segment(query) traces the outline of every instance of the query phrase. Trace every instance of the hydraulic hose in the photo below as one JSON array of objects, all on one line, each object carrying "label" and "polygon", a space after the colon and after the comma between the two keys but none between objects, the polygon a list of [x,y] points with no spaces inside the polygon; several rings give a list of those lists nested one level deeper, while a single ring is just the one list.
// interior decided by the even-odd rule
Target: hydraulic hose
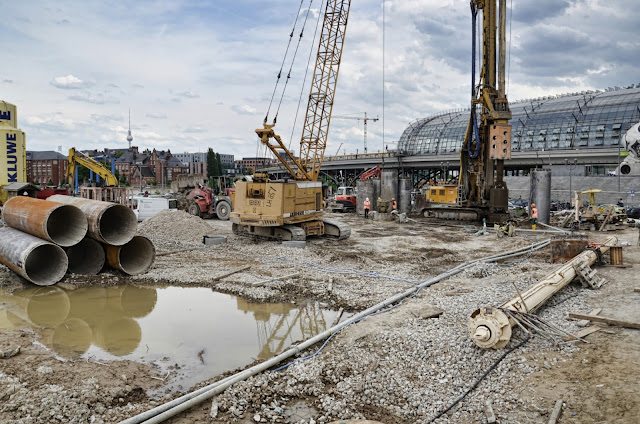
[{"label": "hydraulic hose", "polygon": [[222,392],[232,385],[268,369],[306,349],[348,326],[388,306],[414,294],[423,289],[452,276],[475,264],[497,261],[503,259],[532,252],[548,245],[551,240],[545,240],[526,247],[466,262],[405,291],[383,301],[359,313],[298,345],[294,346],[277,356],[259,364],[207,386],[182,396],[164,404],[120,422],[120,424],[136,424],[140,423],[149,424],[162,422]]}]

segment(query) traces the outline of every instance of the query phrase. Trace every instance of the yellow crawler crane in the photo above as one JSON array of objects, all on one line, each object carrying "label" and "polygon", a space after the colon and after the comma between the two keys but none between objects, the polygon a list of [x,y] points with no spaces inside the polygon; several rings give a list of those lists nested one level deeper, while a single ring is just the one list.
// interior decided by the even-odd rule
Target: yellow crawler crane
[{"label": "yellow crawler crane", "polygon": [[273,181],[266,173],[255,173],[251,182],[237,182],[234,203],[234,211],[230,214],[234,233],[283,240],[305,240],[307,236],[329,236],[342,239],[350,237],[350,227],[338,221],[323,218],[322,203],[322,183],[318,179],[325,150],[334,97],[351,0],[327,0],[325,11],[300,146],[300,159],[294,156],[274,130],[275,122],[268,124],[266,117],[262,128],[255,130],[261,143],[267,147],[290,173],[291,178]]}]

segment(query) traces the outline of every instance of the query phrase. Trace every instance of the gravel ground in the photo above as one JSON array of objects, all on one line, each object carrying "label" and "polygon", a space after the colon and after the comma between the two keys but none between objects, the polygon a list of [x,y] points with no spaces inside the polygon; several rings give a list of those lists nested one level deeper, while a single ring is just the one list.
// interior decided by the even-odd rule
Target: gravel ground
[{"label": "gravel ground", "polygon": [[[502,355],[526,337],[518,330],[505,350],[480,350],[469,340],[466,329],[469,314],[480,306],[501,304],[516,294],[513,283],[522,291],[558,267],[548,263],[548,249],[513,261],[509,266],[481,263],[423,290],[387,312],[369,317],[338,332],[318,355],[278,371],[265,372],[232,386],[223,393],[169,421],[173,423],[213,422],[218,423],[282,422],[291,423],[328,423],[341,419],[369,419],[387,423],[428,423],[469,389]],[[152,239],[161,255],[147,275],[127,278],[138,285],[164,283],[187,286],[205,286],[258,301],[320,301],[353,314],[471,259],[522,247],[544,238],[542,234],[528,234],[498,241],[494,235],[475,237],[473,228],[449,227],[362,220],[352,215],[338,216],[352,224],[352,237],[346,241],[310,240],[306,249],[287,248],[271,242],[257,242],[232,236],[229,222],[206,220],[174,213],[140,224],[140,233]],[[562,422],[584,423],[607,422],[633,423],[639,421],[640,368],[633,353],[640,341],[637,331],[614,328],[588,336],[591,344],[562,343],[536,336],[504,358],[471,394],[435,423],[483,423],[485,402],[490,401],[500,423],[544,423],[557,398],[566,400]],[[118,368],[134,364],[109,363],[112,376],[84,374],[58,388],[52,383],[33,385],[49,374],[46,368],[31,367],[33,376],[23,376],[10,367],[0,368],[4,405],[0,407],[0,422],[71,422],[69,410],[79,412],[80,422],[112,422],[139,413],[166,399],[152,399],[144,393],[163,384],[148,370],[125,371],[129,378],[124,385]],[[566,287],[536,313],[541,318],[572,333],[580,328],[566,317],[568,311],[583,312],[602,306],[604,315],[640,321],[637,300],[628,295],[630,285],[639,282],[632,268],[605,268],[598,271],[611,282],[595,292],[574,283]],[[216,247],[201,245],[202,234],[227,234],[229,243]],[[301,271],[300,278],[273,281],[257,288],[248,283]],[[640,247],[626,247],[625,262],[638,267]],[[218,281],[215,277],[247,264],[251,268]],[[623,240],[634,241],[638,231],[627,230],[614,234]],[[49,358],[45,364],[58,374],[57,360]],[[318,345],[296,356],[301,358],[317,351]],[[96,399],[85,397],[97,383]],[[45,419],[52,405],[59,405],[49,420]],[[438,318],[430,317],[435,307],[443,312]],[[28,401],[35,398],[48,402],[35,403]],[[111,405],[105,412],[98,405]],[[0,268],[0,285],[5,276]],[[590,235],[602,239],[601,232]]]}]

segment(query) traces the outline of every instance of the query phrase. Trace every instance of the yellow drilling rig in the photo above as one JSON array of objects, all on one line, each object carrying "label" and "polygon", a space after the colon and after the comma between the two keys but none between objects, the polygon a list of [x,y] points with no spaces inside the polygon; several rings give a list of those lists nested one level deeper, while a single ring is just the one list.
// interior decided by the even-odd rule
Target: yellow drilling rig
[{"label": "yellow drilling rig", "polygon": [[[448,205],[448,200],[443,207],[433,207],[425,209],[425,216],[446,219],[469,220],[479,220],[486,219],[488,223],[503,223],[509,219],[508,206],[508,189],[504,179],[504,161],[511,158],[511,114],[505,88],[506,24],[506,0],[471,0],[472,24],[472,76],[471,111],[464,139],[460,153],[460,176],[457,187],[455,205]],[[479,11],[482,11],[482,42],[480,80],[476,84],[476,21]]]}]

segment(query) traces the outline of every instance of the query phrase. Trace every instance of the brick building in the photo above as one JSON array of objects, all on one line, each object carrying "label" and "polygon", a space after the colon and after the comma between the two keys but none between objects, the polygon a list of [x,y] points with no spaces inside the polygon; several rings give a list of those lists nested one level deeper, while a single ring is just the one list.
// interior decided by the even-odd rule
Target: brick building
[{"label": "brick building", "polygon": [[123,177],[133,185],[148,184],[154,181],[158,184],[167,184],[179,174],[184,174],[188,172],[188,167],[171,154],[170,150],[165,151],[149,150],[148,149],[140,153],[137,147],[133,146],[131,149],[127,149],[115,162],[115,168],[121,177]]},{"label": "brick building", "polygon": [[67,167],[67,156],[54,151],[26,151],[27,175],[27,180],[33,182],[37,182],[46,186],[51,181],[53,185],[58,186],[66,183],[65,179],[65,175]]}]

